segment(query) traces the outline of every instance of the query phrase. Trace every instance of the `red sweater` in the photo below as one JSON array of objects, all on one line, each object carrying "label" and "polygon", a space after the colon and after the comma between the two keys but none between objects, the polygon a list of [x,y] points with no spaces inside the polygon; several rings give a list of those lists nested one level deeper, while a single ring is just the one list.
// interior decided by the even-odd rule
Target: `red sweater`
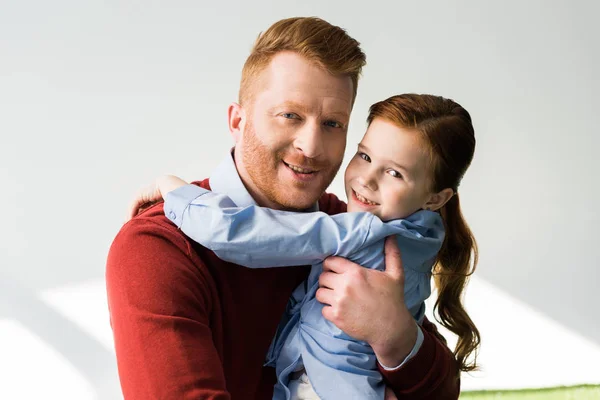
[{"label": "red sweater", "polygon": [[[308,276],[309,267],[251,269],[222,261],[211,252],[189,239],[165,217],[161,202],[124,225],[112,244],[108,257],[106,275],[109,307],[122,389],[126,399],[210,399],[271,400],[275,378],[274,369],[263,365],[267,351],[293,289]],[[425,339],[419,352],[402,369],[392,372],[380,371],[400,399],[457,399],[459,391],[456,365],[452,354],[432,324],[425,320],[423,327]],[[347,206],[334,195],[326,194],[319,201],[320,210],[332,214],[344,212]],[[198,184],[208,189],[208,179]]]}]

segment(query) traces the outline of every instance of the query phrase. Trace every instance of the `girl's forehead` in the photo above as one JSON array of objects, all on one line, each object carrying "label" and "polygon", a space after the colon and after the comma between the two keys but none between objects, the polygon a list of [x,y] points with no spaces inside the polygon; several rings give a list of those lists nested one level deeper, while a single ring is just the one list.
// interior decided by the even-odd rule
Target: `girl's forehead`
[{"label": "girl's forehead", "polygon": [[370,151],[370,157],[378,157],[384,160],[392,161],[417,167],[426,159],[428,154],[426,145],[422,139],[420,133],[414,129],[400,127],[388,121],[376,119],[372,122],[359,145],[359,147]]}]

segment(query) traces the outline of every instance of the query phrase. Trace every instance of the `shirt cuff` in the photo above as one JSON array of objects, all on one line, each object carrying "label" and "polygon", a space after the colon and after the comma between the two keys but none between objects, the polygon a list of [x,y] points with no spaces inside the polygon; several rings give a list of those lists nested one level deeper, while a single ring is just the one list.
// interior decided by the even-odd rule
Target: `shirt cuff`
[{"label": "shirt cuff", "polygon": [[199,197],[209,192],[209,191],[193,184],[189,184],[180,187],[167,193],[164,198],[164,215],[180,229],[183,222],[183,214],[192,202]]},{"label": "shirt cuff", "polygon": [[389,371],[394,371],[399,369],[403,366],[412,358],[417,354],[423,343],[424,339],[424,335],[420,327],[417,324],[417,338],[412,350],[411,351],[402,362],[401,364],[395,367],[390,367],[383,365],[380,361],[379,363],[384,370]]}]

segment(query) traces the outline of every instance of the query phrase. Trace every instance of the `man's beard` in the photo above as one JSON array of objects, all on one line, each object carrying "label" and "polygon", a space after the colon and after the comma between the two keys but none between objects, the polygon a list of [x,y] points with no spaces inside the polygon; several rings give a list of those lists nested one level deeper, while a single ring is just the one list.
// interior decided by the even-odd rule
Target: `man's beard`
[{"label": "man's beard", "polygon": [[[299,155],[286,155],[285,149],[274,151],[262,143],[256,135],[251,121],[247,121],[244,133],[244,139],[242,143],[242,155],[245,168],[255,186],[269,201],[279,204],[283,209],[294,210],[304,210],[314,205],[325,191],[335,176],[341,165],[341,161],[333,167],[328,160],[319,161]],[[288,163],[319,170],[319,176],[316,182],[306,182],[297,181],[292,185],[281,183],[278,174],[284,158]]]}]

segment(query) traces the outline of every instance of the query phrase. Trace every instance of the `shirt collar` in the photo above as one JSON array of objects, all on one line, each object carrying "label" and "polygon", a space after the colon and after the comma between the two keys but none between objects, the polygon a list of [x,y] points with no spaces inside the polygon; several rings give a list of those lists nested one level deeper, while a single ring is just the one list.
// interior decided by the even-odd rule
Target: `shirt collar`
[{"label": "shirt collar", "polygon": [[252,206],[257,204],[247,190],[244,185],[237,171],[233,157],[233,148],[212,173],[209,179],[209,183],[212,190],[218,193],[224,194],[231,198],[238,207],[243,207]]},{"label": "shirt collar", "polygon": [[[209,184],[212,190],[218,193],[225,194],[239,207],[256,206],[256,202],[249,193],[243,183],[238,173],[233,156],[233,149],[231,149],[223,160],[212,173],[209,179]],[[306,211],[312,212],[320,210],[317,203]]]}]

